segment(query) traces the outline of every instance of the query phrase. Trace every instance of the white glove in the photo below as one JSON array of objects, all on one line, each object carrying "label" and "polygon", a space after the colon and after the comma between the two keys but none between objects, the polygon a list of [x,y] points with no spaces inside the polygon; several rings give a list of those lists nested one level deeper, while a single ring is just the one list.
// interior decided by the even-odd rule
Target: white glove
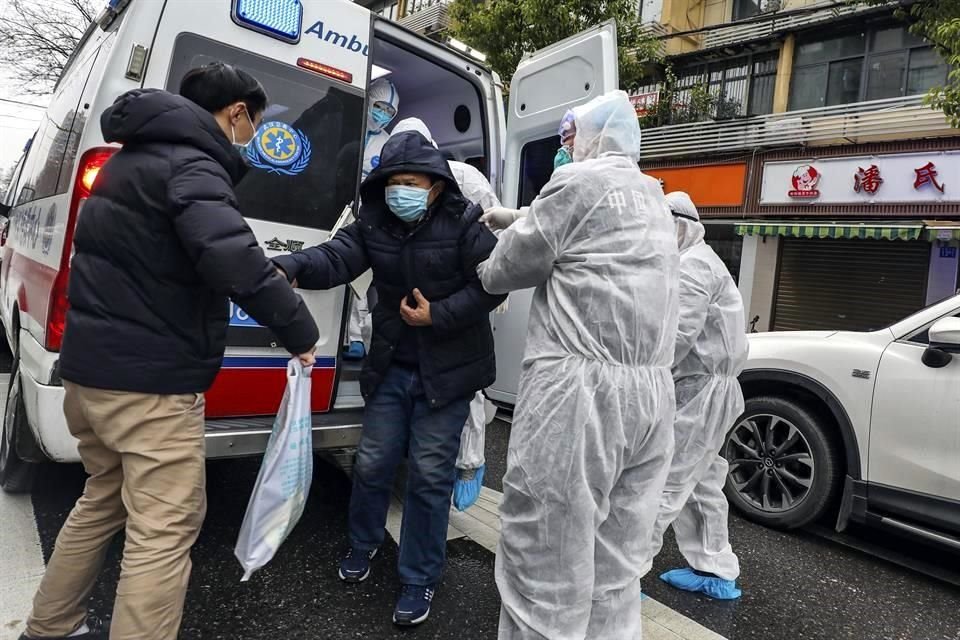
[{"label": "white glove", "polygon": [[525,215],[527,211],[526,207],[520,210],[502,207],[491,207],[485,211],[480,220],[484,224],[492,231],[500,231],[505,229],[512,225],[517,220]]}]

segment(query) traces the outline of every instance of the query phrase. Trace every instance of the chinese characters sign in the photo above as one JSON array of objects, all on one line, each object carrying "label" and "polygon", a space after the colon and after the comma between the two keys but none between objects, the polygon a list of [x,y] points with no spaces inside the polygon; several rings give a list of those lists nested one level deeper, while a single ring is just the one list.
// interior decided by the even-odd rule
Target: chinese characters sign
[{"label": "chinese characters sign", "polygon": [[[761,204],[836,203],[857,204],[960,202],[960,152],[936,152],[820,159],[808,161],[774,162],[764,163]],[[955,185],[951,183],[951,176],[959,177]]]},{"label": "chinese characters sign", "polygon": [[945,186],[940,184],[937,180],[938,173],[933,162],[929,162],[921,168],[914,170],[916,174],[916,179],[914,185],[914,189],[919,189],[925,185],[930,184],[942,193],[945,193]]},{"label": "chinese characters sign", "polygon": [[865,169],[859,167],[854,177],[854,191],[858,193],[876,194],[883,182],[881,177],[879,168],[874,164]]},{"label": "chinese characters sign", "polygon": [[654,107],[655,107],[659,99],[659,92],[650,92],[647,93],[632,95],[629,98],[638,116],[643,116]]}]

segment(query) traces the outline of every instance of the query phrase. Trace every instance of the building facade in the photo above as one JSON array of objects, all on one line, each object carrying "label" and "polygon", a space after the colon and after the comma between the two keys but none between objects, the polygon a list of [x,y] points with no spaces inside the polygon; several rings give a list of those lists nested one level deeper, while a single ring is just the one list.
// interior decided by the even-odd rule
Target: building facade
[{"label": "building facade", "polygon": [[847,329],[863,330],[885,326],[921,308],[957,293],[960,240],[960,131],[950,128],[942,114],[923,105],[923,94],[946,80],[948,68],[930,44],[912,35],[889,7],[865,7],[835,2],[730,0],[650,3],[665,22],[671,78],[643,90],[637,102],[642,123],[659,99],[673,100],[671,112],[683,114],[687,103],[696,103],[696,91],[713,96],[684,122],[654,121],[644,131],[643,168],[663,180],[665,190],[688,190],[699,206],[708,230],[707,238],[736,276],[755,330]]},{"label": "building facade", "polygon": [[[842,329],[861,330],[885,326],[924,306],[957,293],[960,246],[960,131],[950,127],[942,113],[924,106],[923,94],[946,80],[948,68],[930,44],[914,36],[889,7],[865,7],[835,0],[638,0],[639,14],[663,40],[667,61],[660,80],[633,92],[644,135],[642,168],[662,181],[665,191],[689,191],[707,227],[707,238],[737,278],[754,330]],[[441,34],[446,25],[446,2],[434,0],[387,0],[364,4],[427,35]]]}]

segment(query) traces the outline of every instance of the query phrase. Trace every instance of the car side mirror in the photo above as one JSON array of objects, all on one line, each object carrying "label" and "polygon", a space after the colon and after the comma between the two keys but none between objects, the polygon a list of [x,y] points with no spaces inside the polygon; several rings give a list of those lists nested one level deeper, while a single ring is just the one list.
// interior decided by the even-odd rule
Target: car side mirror
[{"label": "car side mirror", "polygon": [[9,217],[9,214],[12,208],[11,205],[5,204],[0,204],[0,217],[7,218]]},{"label": "car side mirror", "polygon": [[960,318],[951,317],[942,319],[935,323],[929,330],[929,346],[925,351],[922,358],[923,364],[931,368],[942,368],[948,365],[953,359],[954,354],[960,354]]}]

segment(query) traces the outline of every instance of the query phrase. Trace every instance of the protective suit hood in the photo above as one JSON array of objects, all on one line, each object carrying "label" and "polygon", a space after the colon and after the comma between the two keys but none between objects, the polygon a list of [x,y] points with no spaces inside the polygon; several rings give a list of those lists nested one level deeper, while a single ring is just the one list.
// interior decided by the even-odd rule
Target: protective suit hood
[{"label": "protective suit hood", "polygon": [[369,91],[369,103],[371,108],[367,115],[367,131],[371,133],[378,133],[386,127],[378,125],[373,119],[371,113],[373,105],[377,102],[384,102],[390,104],[395,110],[399,111],[399,95],[394,84],[389,79],[381,78],[374,81],[371,85]]},{"label": "protective suit hood", "polygon": [[700,221],[698,212],[689,195],[684,192],[672,192],[666,195],[666,200],[677,226],[678,242],[679,251],[683,252],[699,244],[703,243],[705,235],[705,229]]},{"label": "protective suit hood", "polygon": [[576,136],[574,144],[574,163],[614,155],[622,155],[628,157],[635,162],[639,162],[640,154],[641,134],[635,110],[625,91],[613,91],[573,109],[576,125]]},{"label": "protective suit hood", "polygon": [[434,148],[438,148],[436,143],[432,136],[432,134],[428,127],[421,119],[415,117],[411,117],[400,121],[395,125],[391,133],[391,136],[407,131],[415,131],[421,134]]}]

